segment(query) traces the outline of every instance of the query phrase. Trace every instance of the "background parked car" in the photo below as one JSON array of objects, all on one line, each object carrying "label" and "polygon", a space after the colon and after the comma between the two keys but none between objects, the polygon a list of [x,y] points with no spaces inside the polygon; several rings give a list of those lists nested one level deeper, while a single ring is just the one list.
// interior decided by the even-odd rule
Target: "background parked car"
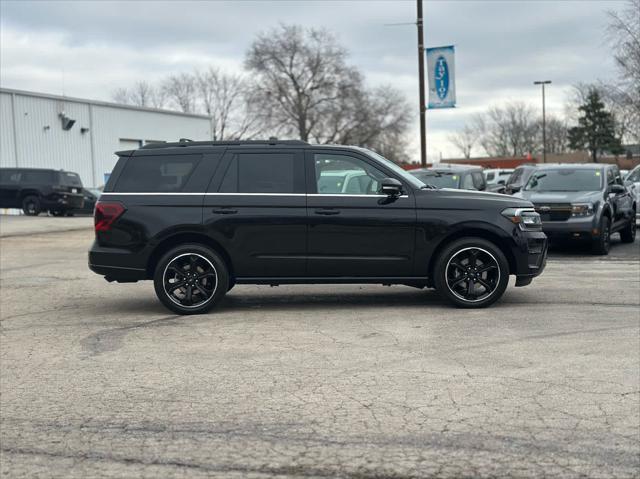
[{"label": "background parked car", "polygon": [[75,209],[83,207],[82,181],[77,173],[60,170],[27,168],[0,168],[0,208],[21,208],[26,215],[34,216],[44,211],[49,211],[56,216],[65,214]]},{"label": "background parked car", "polygon": [[533,202],[536,211],[540,214],[544,231],[550,239],[571,239],[591,241],[594,254],[608,254],[611,234],[619,232],[622,242],[629,243],[635,241],[635,216],[637,209],[637,204],[629,191],[624,185],[616,165],[592,164],[545,164],[537,167],[522,191],[514,195]]},{"label": "background parked car", "polygon": [[81,209],[73,210],[73,213],[82,214],[88,214],[92,215],[94,211],[95,205],[99,198],[102,192],[101,188],[83,188],[84,205]]},{"label": "background parked car", "polygon": [[[640,206],[640,164],[632,170],[624,177],[624,184],[628,187],[635,198],[636,204]],[[638,215],[638,211],[636,211],[636,215]]]},{"label": "background parked car", "polygon": [[524,165],[521,165],[515,168],[513,172],[506,182],[505,187],[505,194],[512,194],[516,193],[522,189],[524,185],[526,185],[529,179],[536,168],[536,164],[528,164]]},{"label": "background parked car", "polygon": [[487,189],[487,186],[483,170],[480,166],[449,164],[451,165],[440,165],[436,167],[421,169],[409,170],[411,174],[427,185],[432,185],[441,188],[447,188],[473,190],[483,191]]},{"label": "background parked car", "polygon": [[500,184],[505,185],[507,181],[511,175],[514,171],[514,169],[495,169],[489,168],[484,170],[484,174],[486,179],[487,186],[490,187],[495,186]]}]

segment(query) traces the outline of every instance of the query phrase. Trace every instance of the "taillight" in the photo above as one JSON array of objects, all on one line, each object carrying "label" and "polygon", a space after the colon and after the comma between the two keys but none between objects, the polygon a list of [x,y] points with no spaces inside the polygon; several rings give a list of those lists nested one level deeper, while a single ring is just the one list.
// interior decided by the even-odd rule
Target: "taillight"
[{"label": "taillight", "polygon": [[120,202],[98,201],[95,206],[94,218],[95,230],[97,232],[105,232],[110,230],[112,225],[116,220],[119,217],[123,214],[126,209]]}]

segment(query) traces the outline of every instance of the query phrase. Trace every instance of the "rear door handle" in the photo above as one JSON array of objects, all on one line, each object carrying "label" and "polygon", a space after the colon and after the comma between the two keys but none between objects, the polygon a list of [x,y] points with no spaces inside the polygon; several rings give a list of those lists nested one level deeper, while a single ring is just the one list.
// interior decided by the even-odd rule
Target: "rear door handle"
[{"label": "rear door handle", "polygon": [[215,214],[235,214],[239,211],[238,210],[227,208],[221,208],[217,209],[213,209],[212,212]]},{"label": "rear door handle", "polygon": [[336,209],[317,209],[316,211],[315,209],[315,214],[322,215],[335,215],[340,214],[340,211]]}]

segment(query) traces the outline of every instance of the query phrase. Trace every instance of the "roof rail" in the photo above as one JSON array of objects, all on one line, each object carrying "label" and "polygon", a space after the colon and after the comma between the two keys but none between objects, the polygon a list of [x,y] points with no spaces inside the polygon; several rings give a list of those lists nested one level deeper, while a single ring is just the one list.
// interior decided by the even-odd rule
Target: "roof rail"
[{"label": "roof rail", "polygon": [[275,138],[272,138],[268,140],[241,140],[219,141],[195,141],[183,138],[176,142],[155,142],[147,144],[141,147],[141,149],[157,149],[177,147],[215,146],[257,145],[309,145],[309,143],[301,140],[279,140]]}]

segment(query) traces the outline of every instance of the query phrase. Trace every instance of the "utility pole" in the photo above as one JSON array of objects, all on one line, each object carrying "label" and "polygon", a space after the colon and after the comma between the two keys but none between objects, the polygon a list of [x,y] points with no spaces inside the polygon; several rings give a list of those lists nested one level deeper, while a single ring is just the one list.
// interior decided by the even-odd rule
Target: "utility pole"
[{"label": "utility pole", "polygon": [[420,113],[420,128],[421,150],[421,166],[426,168],[426,117],[425,89],[424,66],[424,52],[423,19],[423,0],[417,0],[417,20],[419,68],[419,91]]},{"label": "utility pole", "polygon": [[543,163],[546,163],[546,145],[547,147],[546,138],[546,122],[545,99],[545,85],[553,83],[548,80],[546,81],[534,81],[534,85],[541,85],[542,89],[542,118],[543,140]]}]

